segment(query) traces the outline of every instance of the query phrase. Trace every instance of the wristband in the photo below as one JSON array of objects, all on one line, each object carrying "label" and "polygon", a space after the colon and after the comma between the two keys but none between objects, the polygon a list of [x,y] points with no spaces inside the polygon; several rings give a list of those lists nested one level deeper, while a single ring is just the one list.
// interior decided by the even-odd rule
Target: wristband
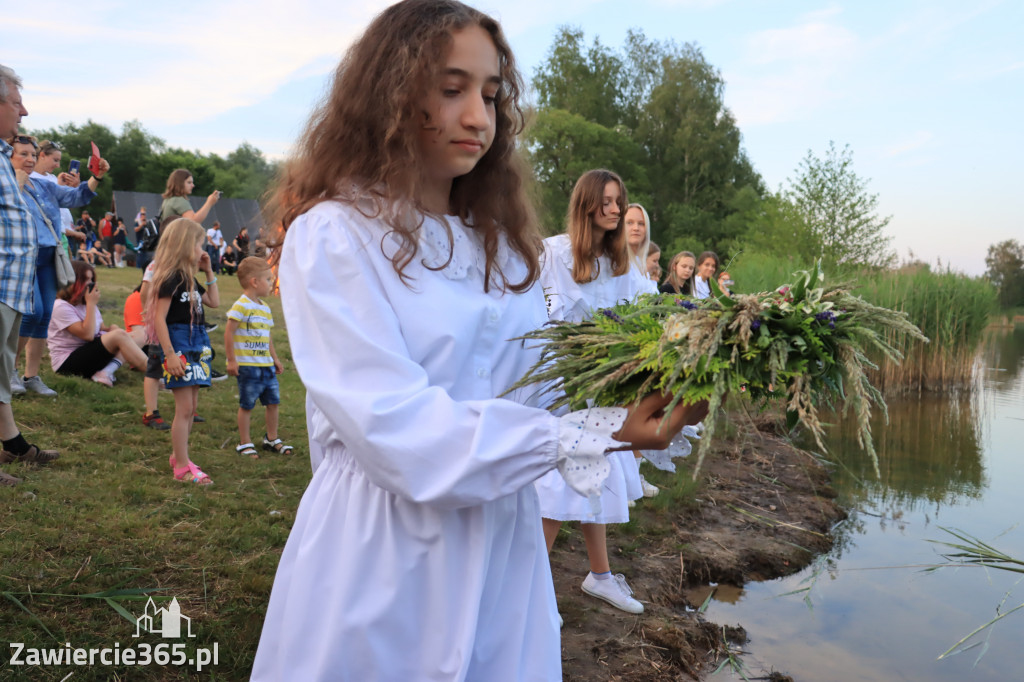
[{"label": "wristband", "polygon": [[103,180],[105,176],[99,176],[93,175],[92,178],[97,180],[98,183],[101,183]]},{"label": "wristband", "polygon": [[215,277],[211,279],[206,281],[206,285],[209,286],[217,283],[218,279],[219,278]]}]

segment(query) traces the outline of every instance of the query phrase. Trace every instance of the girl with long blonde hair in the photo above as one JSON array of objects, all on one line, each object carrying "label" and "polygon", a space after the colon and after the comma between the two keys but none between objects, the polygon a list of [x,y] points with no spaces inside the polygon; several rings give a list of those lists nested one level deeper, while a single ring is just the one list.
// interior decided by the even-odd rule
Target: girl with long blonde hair
[{"label": "girl with long blonde hair", "polygon": [[[159,344],[164,354],[164,380],[175,399],[175,415],[171,426],[172,452],[169,461],[175,479],[205,485],[212,483],[212,479],[189,458],[188,441],[198,403],[198,388],[210,386],[210,361],[212,353],[205,325],[204,304],[213,307],[219,306],[219,293],[209,256],[204,249],[206,233],[200,224],[187,218],[177,218],[164,229],[153,260],[153,279],[145,291],[144,309],[147,315],[147,329],[151,341]],[[206,276],[206,288],[195,280],[200,269]]]}]

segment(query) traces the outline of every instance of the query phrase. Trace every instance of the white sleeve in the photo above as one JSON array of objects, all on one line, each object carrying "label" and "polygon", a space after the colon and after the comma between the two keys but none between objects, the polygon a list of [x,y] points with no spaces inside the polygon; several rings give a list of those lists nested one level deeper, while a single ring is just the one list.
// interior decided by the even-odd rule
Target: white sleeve
[{"label": "white sleeve", "polygon": [[[303,215],[289,227],[280,267],[282,299],[293,359],[316,412],[311,418],[325,441],[318,443],[317,454],[343,445],[372,483],[415,502],[445,507],[472,506],[516,492],[555,467],[564,468],[569,455],[560,445],[560,420],[543,409],[529,407],[504,399],[456,401],[445,389],[430,384],[426,371],[410,357],[398,317],[388,298],[388,292],[366,249],[380,248],[379,236],[365,248],[351,227],[316,213]],[[607,435],[591,438],[585,439],[590,451],[575,460],[584,468],[601,466],[604,450],[616,443]]]}]

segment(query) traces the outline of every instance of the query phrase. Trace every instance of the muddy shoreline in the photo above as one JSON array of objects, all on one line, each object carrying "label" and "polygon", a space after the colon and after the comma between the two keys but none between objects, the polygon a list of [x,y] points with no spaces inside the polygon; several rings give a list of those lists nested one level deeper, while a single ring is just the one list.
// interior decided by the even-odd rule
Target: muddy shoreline
[{"label": "muddy shoreline", "polygon": [[[681,461],[677,475],[664,474],[644,465],[643,474],[663,490],[657,498],[639,501],[629,524],[608,527],[608,544],[613,573],[624,573],[636,596],[646,607],[641,616],[630,615],[582,593],[579,586],[587,571],[586,551],[577,524],[566,524],[551,557],[559,608],[565,622],[562,632],[563,675],[566,682],[649,681],[700,680],[716,669],[722,660],[725,638],[740,645],[747,639],[741,624],[716,624],[707,621],[697,612],[715,582],[720,590],[735,589],[750,581],[771,579],[798,572],[833,545],[830,529],[847,514],[835,501],[827,470],[807,452],[796,449],[776,434],[777,422],[767,417],[753,421],[743,417],[730,438],[718,438],[704,463],[698,484],[690,481],[694,457]],[[760,679],[785,680],[786,661],[769,661],[773,671],[749,671]]]}]

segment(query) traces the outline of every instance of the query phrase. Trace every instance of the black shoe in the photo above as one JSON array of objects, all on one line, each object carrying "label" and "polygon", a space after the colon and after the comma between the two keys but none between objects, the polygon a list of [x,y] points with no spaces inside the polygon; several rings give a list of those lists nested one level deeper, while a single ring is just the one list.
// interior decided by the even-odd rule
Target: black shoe
[{"label": "black shoe", "polygon": [[193,423],[202,423],[206,422],[205,418],[204,418],[197,413],[194,413],[193,418]]},{"label": "black shoe", "polygon": [[227,379],[227,375],[216,370],[211,368],[210,377],[211,381],[221,381]]},{"label": "black shoe", "polygon": [[205,327],[208,333],[211,332],[215,331],[219,326],[217,323],[205,323]]}]

